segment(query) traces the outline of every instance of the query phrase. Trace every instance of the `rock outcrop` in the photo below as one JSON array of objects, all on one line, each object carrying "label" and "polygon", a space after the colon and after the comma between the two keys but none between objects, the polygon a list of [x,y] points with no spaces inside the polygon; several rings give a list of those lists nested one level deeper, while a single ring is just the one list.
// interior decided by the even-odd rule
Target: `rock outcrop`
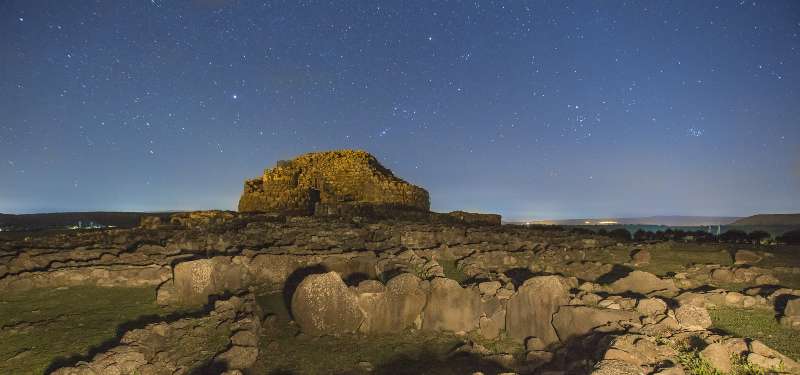
[{"label": "rock outcrop", "polygon": [[290,161],[281,161],[272,169],[265,170],[263,176],[257,179],[247,180],[238,207],[240,212],[256,211],[306,215],[314,213],[317,204],[325,205],[329,211],[333,205],[355,205],[388,206],[428,211],[430,207],[428,192],[393,175],[391,171],[380,164],[375,157],[365,151],[343,150],[304,154]]},{"label": "rock outcrop", "polygon": [[[226,300],[217,301],[209,315],[193,318],[185,318],[172,322],[162,322],[150,324],[142,329],[135,329],[125,333],[117,346],[98,354],[89,362],[80,362],[71,367],[60,368],[51,374],[58,375],[116,374],[123,375],[156,374],[182,374],[203,373],[204,367],[219,367],[230,370],[245,370],[254,364],[259,354],[258,346],[261,326],[261,313],[253,295],[249,294],[242,296],[234,296]],[[208,358],[213,358],[210,364]]]}]

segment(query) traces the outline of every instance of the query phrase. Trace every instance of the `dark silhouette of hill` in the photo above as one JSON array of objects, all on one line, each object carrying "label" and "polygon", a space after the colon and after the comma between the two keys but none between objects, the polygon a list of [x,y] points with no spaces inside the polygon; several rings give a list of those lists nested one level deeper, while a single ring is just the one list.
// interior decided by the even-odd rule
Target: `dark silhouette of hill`
[{"label": "dark silhouette of hill", "polygon": [[732,223],[733,226],[800,226],[800,213],[796,213],[794,214],[759,214],[740,219]]}]

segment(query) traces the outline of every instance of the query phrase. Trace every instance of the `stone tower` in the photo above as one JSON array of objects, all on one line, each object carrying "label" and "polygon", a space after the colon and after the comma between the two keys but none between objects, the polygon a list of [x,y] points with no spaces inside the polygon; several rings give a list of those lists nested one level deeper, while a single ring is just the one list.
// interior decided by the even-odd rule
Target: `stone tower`
[{"label": "stone tower", "polygon": [[355,150],[340,150],[334,151],[307,153],[289,161],[279,161],[274,169],[266,169],[260,178],[245,181],[244,190],[237,209],[241,212],[275,212],[296,215],[311,215],[318,205],[371,205],[416,210],[428,211],[430,207],[428,192],[393,175],[391,171],[380,164],[375,157],[365,151]]}]

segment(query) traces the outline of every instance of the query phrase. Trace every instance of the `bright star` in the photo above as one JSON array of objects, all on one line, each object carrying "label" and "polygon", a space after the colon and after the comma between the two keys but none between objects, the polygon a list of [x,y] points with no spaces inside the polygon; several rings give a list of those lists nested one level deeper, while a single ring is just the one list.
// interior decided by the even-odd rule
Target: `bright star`
[{"label": "bright star", "polygon": [[232,97],[234,100],[238,99],[238,95],[237,94],[233,94]]}]

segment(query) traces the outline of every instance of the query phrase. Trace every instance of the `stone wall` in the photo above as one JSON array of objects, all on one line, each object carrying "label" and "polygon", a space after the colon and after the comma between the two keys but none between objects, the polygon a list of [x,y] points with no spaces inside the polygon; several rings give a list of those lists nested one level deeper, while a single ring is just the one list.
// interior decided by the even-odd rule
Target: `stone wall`
[{"label": "stone wall", "polygon": [[[210,294],[254,286],[278,288],[298,269],[321,266],[347,275],[358,274],[374,277],[380,272],[393,272],[384,266],[386,260],[406,250],[413,250],[428,260],[410,268],[426,266],[429,259],[472,260],[463,264],[465,270],[481,263],[483,270],[470,271],[470,276],[479,276],[485,271],[501,272],[510,268],[527,268],[534,260],[534,253],[583,248],[581,239],[566,231],[556,232],[516,226],[491,227],[454,222],[356,222],[309,217],[281,218],[270,215],[236,215],[231,217],[227,213],[207,222],[206,215],[188,225],[155,225],[155,229],[128,229],[50,234],[4,241],[0,235],[0,290],[23,290],[32,288],[77,285],[119,286],[124,285],[161,285],[166,298],[172,291],[170,285],[178,285],[177,295],[185,295],[202,302]],[[196,281],[195,286],[184,290],[184,275],[194,275],[188,278]],[[610,241],[598,238],[600,246],[610,246]],[[197,288],[198,293],[188,293],[192,288]],[[514,253],[512,257],[497,251]],[[498,260],[488,263],[487,257]]]},{"label": "stone wall", "polygon": [[262,177],[246,181],[243,194],[239,202],[239,211],[281,212],[291,214],[313,214],[316,203],[328,204],[345,203],[363,203],[398,206],[427,211],[430,206],[428,193],[420,187],[410,184],[395,176],[378,162],[376,158],[364,151],[342,150],[304,154],[290,161],[282,162],[272,169],[266,169]]}]

